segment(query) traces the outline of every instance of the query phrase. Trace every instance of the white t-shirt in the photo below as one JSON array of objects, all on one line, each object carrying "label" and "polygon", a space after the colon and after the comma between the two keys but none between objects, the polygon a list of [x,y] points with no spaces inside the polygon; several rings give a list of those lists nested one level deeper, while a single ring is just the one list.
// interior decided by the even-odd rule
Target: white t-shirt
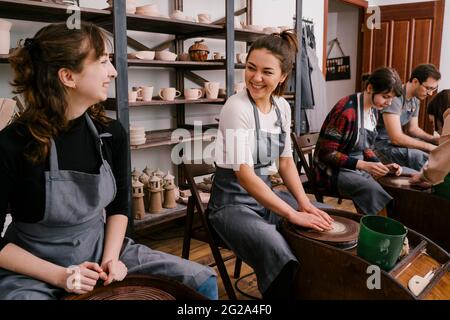
[{"label": "white t-shirt", "polygon": [[[246,164],[250,166],[254,166],[253,153],[256,152],[256,127],[253,108],[245,90],[230,97],[225,104],[220,114],[219,130],[217,135],[215,149],[215,161],[218,166],[224,168],[239,170],[241,164]],[[291,112],[291,108],[288,102],[282,97],[273,97],[280,111],[282,125],[286,134],[285,146],[279,157],[292,157],[292,147],[290,135]],[[262,113],[258,110],[261,131],[272,133],[281,133],[281,128],[276,126],[277,114],[273,105],[270,112],[266,114]],[[276,162],[269,169],[268,174],[277,173]]]}]

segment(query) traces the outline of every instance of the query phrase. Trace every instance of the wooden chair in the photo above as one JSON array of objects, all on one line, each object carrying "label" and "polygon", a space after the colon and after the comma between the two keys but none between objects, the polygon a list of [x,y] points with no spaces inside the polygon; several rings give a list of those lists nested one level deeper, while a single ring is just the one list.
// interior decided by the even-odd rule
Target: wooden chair
[{"label": "wooden chair", "polygon": [[[194,178],[215,173],[215,167],[207,164],[190,164],[184,163],[183,167],[186,179],[192,195],[189,197],[187,211],[187,215],[183,245],[182,258],[189,259],[190,246],[191,238],[208,243],[212,252],[215,262],[212,266],[216,265],[223,282],[225,289],[230,300],[236,300],[236,295],[227,271],[224,262],[234,257],[234,255],[223,259],[219,247],[229,249],[220,237],[209,224],[208,215],[206,204],[202,203],[201,197]],[[234,274],[234,278],[239,278],[242,262],[238,257],[236,257]],[[193,228],[194,217],[197,212],[201,225]]]},{"label": "wooden chair", "polygon": [[[351,199],[336,193],[329,192],[325,193],[320,191],[317,187],[315,180],[313,169],[313,152],[319,136],[319,133],[314,133],[306,134],[298,136],[294,133],[291,133],[291,138],[293,143],[294,149],[299,159],[297,163],[297,169],[302,181],[302,183],[305,189],[305,192],[313,194],[318,202],[324,202],[324,196],[338,198],[338,203],[341,204],[343,199]],[[306,173],[302,175],[302,167],[305,172]],[[305,174],[306,175],[307,180],[305,180]]]}]

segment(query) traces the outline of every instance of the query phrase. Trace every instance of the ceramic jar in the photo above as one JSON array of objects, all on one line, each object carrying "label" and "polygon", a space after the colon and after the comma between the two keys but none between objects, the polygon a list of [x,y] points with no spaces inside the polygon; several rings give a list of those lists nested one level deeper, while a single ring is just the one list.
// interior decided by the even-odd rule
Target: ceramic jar
[{"label": "ceramic jar", "polygon": [[205,41],[203,40],[199,40],[201,41],[195,41],[195,43],[189,48],[189,52],[190,58],[193,61],[206,61],[208,58],[209,50],[208,46],[207,46],[201,43]]}]

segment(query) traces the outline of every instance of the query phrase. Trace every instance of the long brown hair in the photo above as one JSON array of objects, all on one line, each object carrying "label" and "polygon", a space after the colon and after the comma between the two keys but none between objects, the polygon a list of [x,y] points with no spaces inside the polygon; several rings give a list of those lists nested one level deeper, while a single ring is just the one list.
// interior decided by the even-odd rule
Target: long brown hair
[{"label": "long brown hair", "polygon": [[280,33],[275,33],[258,38],[252,45],[248,53],[247,60],[253,50],[261,49],[265,49],[269,51],[279,60],[282,73],[283,74],[287,75],[286,79],[276,87],[272,95],[278,96],[282,96],[285,91],[290,74],[292,70],[298,48],[298,42],[296,34],[291,30],[286,30]]},{"label": "long brown hair", "polygon": [[[25,157],[33,163],[41,163],[47,158],[50,148],[50,139],[55,137],[67,128],[68,122],[65,116],[67,107],[67,89],[59,79],[58,72],[61,68],[66,68],[78,73],[82,71],[83,64],[90,52],[94,51],[96,58],[100,58],[105,52],[105,45],[108,40],[103,30],[93,24],[82,22],[80,29],[69,29],[65,23],[51,24],[38,31],[33,39],[27,39],[21,42],[18,47],[12,54],[9,61],[15,74],[11,84],[14,88],[14,93],[22,95],[25,102],[26,108],[17,121],[26,126],[34,140],[32,144],[25,152]],[[105,124],[109,121],[105,114],[103,107],[99,105],[89,107],[88,112],[93,119]]]}]

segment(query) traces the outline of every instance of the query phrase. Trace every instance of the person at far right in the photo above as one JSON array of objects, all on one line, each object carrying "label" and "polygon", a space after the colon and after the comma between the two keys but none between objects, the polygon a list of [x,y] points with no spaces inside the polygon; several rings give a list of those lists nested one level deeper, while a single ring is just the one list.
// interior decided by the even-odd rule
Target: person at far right
[{"label": "person at far right", "polygon": [[447,109],[443,114],[442,118],[444,119],[439,146],[433,150],[430,154],[428,162],[425,164],[420,173],[413,175],[409,181],[414,185],[419,185],[423,187],[429,187],[433,186],[433,193],[450,201],[450,125],[450,104]]},{"label": "person at far right", "polygon": [[418,126],[418,118],[420,106],[420,101],[425,99],[433,94],[437,89],[441,75],[434,65],[430,64],[420,64],[413,70],[408,82],[402,86],[402,93],[400,97],[394,98],[390,107],[380,111],[377,127],[378,135],[375,144],[375,151],[377,155],[383,163],[390,163],[395,162],[402,166],[416,170],[420,170],[428,159],[429,153],[435,148],[440,138],[427,133]]}]

